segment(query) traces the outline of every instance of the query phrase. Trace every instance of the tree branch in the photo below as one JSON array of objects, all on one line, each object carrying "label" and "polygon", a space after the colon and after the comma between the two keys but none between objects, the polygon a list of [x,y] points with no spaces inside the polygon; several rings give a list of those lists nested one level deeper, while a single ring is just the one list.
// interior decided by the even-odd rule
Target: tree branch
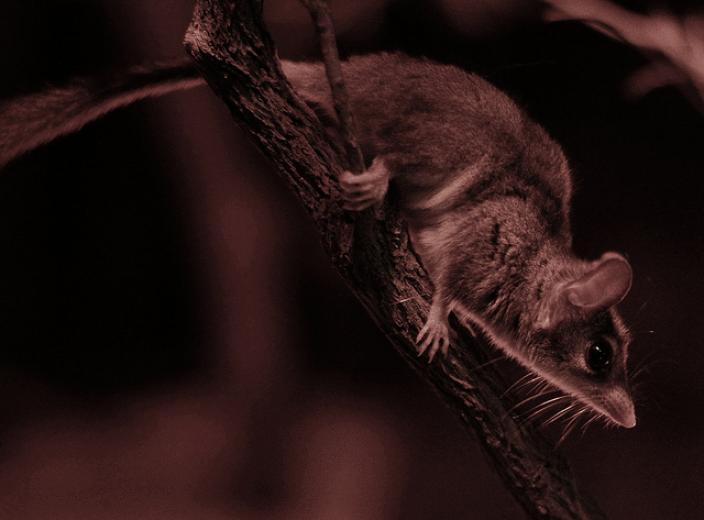
[{"label": "tree branch", "polygon": [[341,198],[336,179],[341,169],[340,162],[313,113],[294,93],[281,71],[272,40],[263,26],[260,0],[197,0],[193,18],[185,38],[186,47],[211,87],[226,103],[234,117],[278,168],[281,175],[312,217],[327,252],[336,268],[402,357],[434,388],[459,417],[468,431],[474,433],[505,484],[531,518],[580,519],[604,518],[596,508],[579,493],[566,462],[534,431],[515,421],[499,398],[502,378],[491,366],[479,367],[487,361],[488,346],[471,340],[462,329],[447,358],[428,365],[416,356],[414,339],[427,314],[431,289],[426,275],[409,246],[404,226],[393,207],[385,206],[385,218],[359,218],[356,223],[341,207]]},{"label": "tree branch", "polygon": [[655,12],[647,15],[631,12],[607,0],[543,0],[550,7],[544,16],[550,21],[571,20],[580,21],[609,36],[632,46],[648,57],[654,62],[634,74],[627,83],[628,91],[634,95],[644,95],[653,89],[668,85],[690,85],[697,97],[693,102],[700,110],[704,110],[704,15],[691,14],[682,18],[676,18],[673,14],[663,11]]}]

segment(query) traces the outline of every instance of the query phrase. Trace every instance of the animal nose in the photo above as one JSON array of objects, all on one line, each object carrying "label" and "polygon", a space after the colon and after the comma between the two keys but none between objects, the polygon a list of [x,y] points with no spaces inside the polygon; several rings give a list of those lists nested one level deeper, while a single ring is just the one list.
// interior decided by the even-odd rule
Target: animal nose
[{"label": "animal nose", "polygon": [[635,412],[633,405],[631,405],[629,410],[624,414],[618,422],[622,426],[626,428],[631,428],[635,427],[637,422]]},{"label": "animal nose", "polygon": [[610,392],[605,403],[609,416],[620,425],[626,428],[632,428],[636,426],[637,421],[634,407],[632,399],[624,389],[618,388]]}]

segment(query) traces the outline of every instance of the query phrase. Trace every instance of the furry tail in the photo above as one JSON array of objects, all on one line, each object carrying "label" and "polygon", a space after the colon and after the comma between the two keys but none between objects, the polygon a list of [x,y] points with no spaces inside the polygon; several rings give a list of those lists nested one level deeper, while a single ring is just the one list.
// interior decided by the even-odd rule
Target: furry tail
[{"label": "furry tail", "polygon": [[114,110],[139,100],[201,85],[204,81],[190,61],[183,59],[178,61],[131,69],[106,77],[96,77],[75,80],[65,86],[54,88],[8,100],[0,101],[0,167],[19,156],[61,136],[78,131],[86,124]]},{"label": "furry tail", "polygon": [[[0,102],[0,167],[21,155],[64,135],[78,131],[86,124],[112,111],[148,97],[153,97],[202,85],[204,81],[190,60],[182,59],[174,62],[142,66],[113,74],[109,77],[97,77],[74,80],[70,84]],[[332,104],[322,64],[282,61],[282,69],[298,93],[308,102],[326,112],[332,112]]]}]

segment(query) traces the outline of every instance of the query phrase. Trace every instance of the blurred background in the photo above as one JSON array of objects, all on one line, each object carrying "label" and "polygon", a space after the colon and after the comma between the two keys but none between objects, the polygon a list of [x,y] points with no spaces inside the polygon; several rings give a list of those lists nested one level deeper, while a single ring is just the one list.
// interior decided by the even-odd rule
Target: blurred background
[{"label": "blurred background", "polygon": [[[523,516],[480,451],[431,391],[399,359],[328,264],[309,221],[263,156],[246,140],[221,103],[205,88],[131,106],[10,164],[0,175],[0,474],[0,519],[42,519],[515,519]],[[537,4],[520,0],[336,1],[332,2],[343,55],[397,49],[475,70],[508,92],[564,146],[575,173],[573,220],[576,251],[589,259],[613,249],[628,255],[635,269],[635,286],[621,308],[634,333],[630,367],[644,366],[637,389],[639,425],[633,430],[593,428],[570,436],[562,447],[583,487],[613,519],[699,518],[704,507],[704,337],[702,260],[704,256],[704,119],[676,89],[661,89],[636,102],[624,96],[623,81],[645,61],[637,52],[576,23],[542,24]],[[193,3],[188,0],[4,0],[0,28],[0,96],[7,97],[70,78],[178,55]],[[316,58],[315,36],[306,14],[295,0],[265,1],[265,17],[283,58]],[[696,1],[657,3],[683,13]],[[521,375],[513,366],[505,366],[509,381]],[[560,426],[544,430],[556,441]],[[648,3],[623,3],[638,10]]]}]

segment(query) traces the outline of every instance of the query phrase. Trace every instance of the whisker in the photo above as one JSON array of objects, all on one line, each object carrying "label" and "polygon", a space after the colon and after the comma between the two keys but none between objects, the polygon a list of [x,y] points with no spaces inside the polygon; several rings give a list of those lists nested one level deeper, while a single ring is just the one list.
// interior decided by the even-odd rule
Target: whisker
[{"label": "whisker", "polygon": [[635,368],[636,371],[651,362],[653,359],[658,353],[654,351],[652,351],[647,354],[641,359],[639,361]]},{"label": "whisker", "polygon": [[647,308],[651,301],[652,297],[644,301],[638,308],[629,320],[633,328],[639,328],[641,321],[642,317],[641,315],[643,311]]},{"label": "whisker", "polygon": [[531,383],[531,385],[528,385],[523,389],[530,392],[539,392],[556,391],[558,390],[548,382],[539,377],[539,379]]},{"label": "whisker", "polygon": [[608,429],[614,429],[617,425],[610,419],[606,416],[601,414],[599,414],[599,419],[604,423],[604,427]]},{"label": "whisker", "polygon": [[513,405],[506,413],[509,413],[515,410],[525,404],[531,401],[550,394],[555,391],[551,390],[545,390],[547,391],[542,391],[536,394],[533,394]]},{"label": "whisker", "polygon": [[[540,393],[545,391],[550,388],[550,385],[543,379],[539,376],[536,375],[530,379],[521,383],[513,389],[514,393],[525,392],[531,394]],[[507,392],[510,390],[509,388]]]},{"label": "whisker", "polygon": [[502,355],[501,355],[490,360],[476,366],[470,368],[468,372],[475,372],[480,370],[500,361],[506,358]]},{"label": "whisker", "polygon": [[678,364],[676,361],[667,359],[653,359],[652,356],[648,359],[640,363],[630,376],[632,380],[643,374],[643,372],[648,373],[655,367],[659,365],[666,365],[677,366]]},{"label": "whisker", "polygon": [[665,360],[661,360],[655,359],[656,352],[651,352],[642,359],[632,371],[628,371],[630,372],[629,376],[631,383],[632,392],[635,392],[641,385],[643,376],[647,374],[656,366]]},{"label": "whisker", "polygon": [[577,425],[582,415],[589,412],[589,408],[587,406],[583,406],[580,410],[576,412],[573,416],[566,424],[566,426],[556,445],[558,448],[562,443],[569,435],[574,429]]},{"label": "whisker", "polygon": [[565,408],[555,414],[548,419],[544,424],[544,426],[551,424],[559,419],[579,405],[579,403],[575,401]]},{"label": "whisker", "polygon": [[517,380],[512,384],[504,391],[500,397],[503,398],[514,389],[518,389],[525,385],[529,384],[532,381],[538,380],[541,378],[537,375],[533,374],[529,372],[524,375]]},{"label": "whisker", "polygon": [[635,322],[643,310],[648,306],[650,302],[652,297],[647,299],[639,306],[632,319]]},{"label": "whisker", "polygon": [[528,389],[529,385],[533,387],[529,389],[529,395],[525,398],[512,406],[508,411],[512,411],[526,403],[542,396],[548,395],[559,390],[551,386],[547,381],[536,375],[536,378],[530,380],[530,382],[525,385],[524,389]]},{"label": "whisker", "polygon": [[632,386],[636,384],[641,377],[648,374],[652,372],[653,367],[652,365],[648,365],[638,368],[630,377]]},{"label": "whisker", "polygon": [[645,376],[653,371],[660,365],[666,364],[677,365],[677,362],[669,359],[654,359],[655,354],[651,353],[638,363],[638,366],[634,369],[630,375],[630,385],[632,394],[640,393],[647,380],[644,376]]},{"label": "whisker", "polygon": [[599,416],[594,412],[592,410],[592,417],[583,424],[581,430],[581,436],[585,436],[584,435],[589,426],[593,423],[598,420]]},{"label": "whisker", "polygon": [[527,412],[525,413],[527,414],[524,419],[528,422],[533,420],[549,409],[549,408],[566,399],[571,399],[571,396],[565,395],[560,395],[539,404]]}]

